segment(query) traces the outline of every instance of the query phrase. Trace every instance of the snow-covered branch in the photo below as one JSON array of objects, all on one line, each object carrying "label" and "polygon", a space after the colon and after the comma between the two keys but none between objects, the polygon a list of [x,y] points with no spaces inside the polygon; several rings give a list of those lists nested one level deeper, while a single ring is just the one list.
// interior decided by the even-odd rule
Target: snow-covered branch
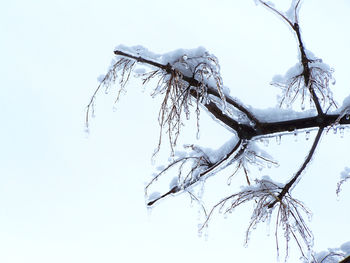
[{"label": "snow-covered branch", "polygon": [[[181,49],[163,54],[155,54],[141,46],[128,47],[120,45],[114,51],[115,57],[106,75],[103,76],[87,107],[86,122],[88,126],[90,116],[93,112],[97,94],[104,87],[107,91],[113,84],[118,83],[120,87],[118,91],[116,101],[126,92],[126,86],[132,75],[141,78],[143,85],[150,84],[154,85],[152,95],[161,97],[158,119],[160,131],[158,151],[162,143],[162,135],[167,134],[171,150],[171,162],[152,178],[145,188],[148,207],[169,196],[181,193],[189,193],[192,200],[200,202],[204,210],[204,206],[192,190],[201,182],[205,182],[208,177],[213,176],[227,167],[234,167],[228,181],[237,173],[242,172],[248,185],[242,187],[240,191],[223,198],[213,206],[209,213],[205,212],[206,217],[203,227],[207,225],[215,210],[231,213],[235,207],[253,200],[255,205],[247,231],[246,242],[251,231],[260,222],[270,221],[274,212],[276,216],[275,238],[278,252],[279,248],[278,235],[281,228],[286,241],[286,251],[288,256],[290,238],[294,239],[303,256],[306,257],[306,251],[311,251],[313,236],[304,219],[310,212],[302,202],[292,197],[291,193],[313,158],[323,132],[332,127],[337,128],[350,124],[350,96],[345,99],[339,110],[330,86],[335,84],[333,77],[333,69],[306,49],[301,34],[298,15],[301,0],[291,0],[291,6],[287,12],[278,11],[270,2],[255,0],[277,15],[292,29],[296,36],[299,54],[299,62],[288,70],[284,76],[277,75],[273,79],[273,85],[282,89],[282,97],[279,104],[280,108],[261,110],[255,109],[230,96],[228,88],[223,85],[218,59],[201,47],[187,50]],[[269,155],[257,147],[256,141],[265,137],[278,136],[282,133],[296,133],[301,130],[309,132],[317,128],[317,133],[308,154],[301,166],[287,183],[278,183],[266,177],[259,179],[259,175],[251,179],[247,166],[252,164],[257,166],[278,165]],[[194,110],[196,116],[198,130],[200,111],[203,111],[211,116],[213,120],[221,124],[232,133],[232,139],[216,151],[192,144],[186,146],[187,154],[176,152],[177,142],[185,119],[189,119]],[[171,181],[169,187],[162,193],[155,192],[151,193],[150,188],[157,187],[157,180],[175,172],[176,176]],[[335,193],[339,194],[342,184],[350,178],[349,168],[345,168]],[[301,112],[292,109],[296,101],[301,103]],[[338,257],[337,253],[315,262],[327,262],[326,258]],[[307,99],[311,102],[309,109],[305,111]],[[289,111],[281,108],[286,107]]]}]

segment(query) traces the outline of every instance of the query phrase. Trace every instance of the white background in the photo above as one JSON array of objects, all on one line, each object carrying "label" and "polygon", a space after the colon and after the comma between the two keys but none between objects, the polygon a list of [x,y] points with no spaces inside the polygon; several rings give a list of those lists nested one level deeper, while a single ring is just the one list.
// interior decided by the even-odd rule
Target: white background
[{"label": "white background", "polygon": [[[221,63],[224,84],[231,88],[231,95],[250,105],[260,108],[274,107],[279,90],[269,85],[274,74],[282,74],[297,62],[297,47],[295,39],[285,23],[261,6],[255,6],[254,1],[155,1],[122,0],[110,1],[24,1],[14,0],[1,3],[0,20],[1,47],[0,52],[0,122],[0,262],[174,262],[195,260],[199,262],[276,262],[273,232],[269,238],[263,225],[253,235],[247,249],[243,247],[245,229],[249,222],[250,210],[246,208],[238,209],[226,219],[217,214],[210,224],[207,238],[197,237],[198,208],[190,205],[188,197],[183,195],[166,199],[149,213],[145,206],[143,187],[152,173],[151,156],[158,139],[157,104],[149,96],[151,86],[144,90],[137,82],[130,83],[128,92],[113,111],[113,95],[108,96],[101,93],[97,99],[96,116],[92,121],[89,135],[85,132],[84,122],[86,106],[97,84],[97,77],[105,72],[113,56],[112,50],[117,44],[134,45],[140,44],[159,54],[179,48],[192,48],[203,46],[216,55]],[[346,184],[338,202],[335,193],[336,184],[344,167],[350,166],[349,153],[350,133],[347,129],[343,138],[331,131],[323,138],[312,163],[294,193],[315,213],[310,225],[315,235],[315,249],[320,250],[336,247],[349,240],[348,210],[350,185]],[[341,104],[343,98],[349,94],[350,86],[348,62],[350,58],[350,38],[348,33],[350,4],[347,0],[328,1],[310,0],[304,1],[300,14],[300,22],[306,47],[334,68],[337,81],[334,91],[335,99]],[[281,163],[276,172],[268,168],[261,173],[289,178],[301,164],[308,150],[304,134],[299,134],[297,141],[290,136],[284,136],[280,147],[272,140],[266,149]],[[217,147],[229,137],[227,132],[202,114],[201,139]],[[283,0],[279,7],[287,8],[290,1]],[[218,193],[226,185],[213,185]],[[191,143],[193,138],[183,136],[183,142]],[[295,250],[291,257],[291,262],[299,256]],[[166,151],[160,153],[160,159],[166,159]]]}]

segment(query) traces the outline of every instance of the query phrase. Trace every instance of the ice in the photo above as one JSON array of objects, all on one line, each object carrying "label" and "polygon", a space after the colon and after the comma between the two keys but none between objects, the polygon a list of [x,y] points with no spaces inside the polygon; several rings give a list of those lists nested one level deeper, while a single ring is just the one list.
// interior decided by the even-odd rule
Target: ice
[{"label": "ice", "polygon": [[274,138],[276,138],[276,142],[278,146],[279,145],[281,144],[281,135],[278,135]]},{"label": "ice", "polygon": [[337,127],[333,127],[333,134],[337,134]]},{"label": "ice", "polygon": [[310,131],[306,131],[305,135],[305,139],[308,140],[310,139]]}]

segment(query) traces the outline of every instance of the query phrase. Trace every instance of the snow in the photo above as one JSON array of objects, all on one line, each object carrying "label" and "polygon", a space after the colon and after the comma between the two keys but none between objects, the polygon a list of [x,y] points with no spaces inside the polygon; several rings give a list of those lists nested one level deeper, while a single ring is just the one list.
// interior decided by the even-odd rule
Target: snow
[{"label": "snow", "polygon": [[233,137],[217,149],[207,148],[209,147],[203,147],[195,145],[191,145],[191,147],[193,151],[190,155],[192,156],[196,156],[205,154],[206,157],[208,157],[211,163],[215,163],[224,158],[233,148],[237,142],[237,138]]},{"label": "snow", "polygon": [[140,74],[142,74],[146,73],[146,69],[145,68],[141,68],[139,67],[134,69],[134,73],[142,75]]},{"label": "snow", "polygon": [[317,113],[315,109],[305,110],[301,112],[289,108],[287,109],[283,109],[278,106],[274,106],[276,107],[272,107],[264,109],[259,109],[255,108],[251,110],[256,117],[262,122],[275,122],[288,120],[306,118],[315,116]]},{"label": "snow", "polygon": [[148,197],[148,202],[151,202],[159,198],[161,195],[159,192],[155,192],[151,193]]},{"label": "snow", "polygon": [[296,11],[296,7],[299,1],[300,3],[300,0],[292,0],[291,4],[289,8],[285,13],[286,18],[291,22],[294,24],[296,22],[297,18],[296,16],[298,15],[298,7]]},{"label": "snow", "polygon": [[350,95],[348,96],[344,99],[342,104],[340,108],[339,107],[340,112],[342,112],[346,111],[345,115],[346,114],[350,114]]},{"label": "snow", "polygon": [[350,241],[349,241],[345,243],[343,243],[340,247],[340,248],[346,255],[350,255]]},{"label": "snow", "polygon": [[[219,91],[220,96],[223,101],[225,100],[221,93],[222,92],[228,92],[228,89],[224,89],[220,73],[220,68],[218,60],[215,56],[211,54],[202,46],[192,49],[179,49],[163,54],[157,54],[140,45],[130,47],[123,45],[119,45],[114,49],[135,56],[140,57],[165,65],[170,64],[173,69],[175,69],[183,75],[191,78],[193,77],[200,82]],[[112,66],[116,63],[114,62]],[[153,67],[148,65],[146,66]]]},{"label": "snow", "polygon": [[341,179],[344,180],[350,177],[350,168],[349,167],[345,167],[344,171],[341,172]]},{"label": "snow", "polygon": [[140,45],[132,46],[131,47],[124,45],[121,44],[121,45],[116,46],[114,50],[117,50],[122,51],[129,54],[134,55],[140,56],[146,59],[157,60],[162,56],[160,55],[150,51],[146,48]]},{"label": "snow", "polygon": [[165,167],[164,165],[159,165],[161,166],[157,166],[156,169],[158,171],[162,171],[166,168]]},{"label": "snow", "polygon": [[252,192],[253,196],[255,191],[257,193],[261,191],[262,190],[268,190],[272,192],[270,193],[274,193],[284,187],[284,185],[278,182],[274,181],[268,176],[264,175],[261,179],[255,179],[255,184],[240,186],[241,192],[245,192],[252,191],[253,193]]},{"label": "snow", "polygon": [[175,187],[176,186],[178,186],[178,178],[179,180],[178,176],[174,176],[169,185],[169,189],[171,189]]},{"label": "snow", "polygon": [[287,71],[284,76],[280,75],[275,75],[272,80],[273,83],[286,83],[292,78],[299,75],[303,72],[303,68],[301,63],[298,62],[298,63],[293,66],[289,69]]},{"label": "snow", "polygon": [[179,62],[182,63],[188,62],[191,59],[198,59],[205,58],[209,53],[204,47],[200,47],[192,49],[179,49],[169,52],[162,54],[157,54],[148,50],[148,49],[140,45],[133,46],[129,47],[124,45],[119,45],[114,48],[117,50],[122,51],[129,54],[138,56],[158,62],[164,65],[168,64],[168,63],[172,65]]}]

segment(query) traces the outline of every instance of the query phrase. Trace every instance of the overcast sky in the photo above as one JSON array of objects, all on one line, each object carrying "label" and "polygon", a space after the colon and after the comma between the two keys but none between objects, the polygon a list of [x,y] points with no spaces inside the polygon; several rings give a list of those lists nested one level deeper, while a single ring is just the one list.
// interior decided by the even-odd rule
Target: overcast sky
[{"label": "overcast sky", "polygon": [[[36,262],[73,262],[189,262],[193,260],[200,262],[274,262],[276,258],[273,233],[267,238],[265,225],[261,225],[252,235],[248,248],[243,247],[245,229],[249,222],[250,212],[248,208],[238,209],[226,219],[217,214],[209,226],[208,237],[198,238],[198,207],[190,205],[188,197],[183,195],[166,199],[151,211],[146,209],[143,188],[153,171],[151,156],[157,144],[158,135],[157,116],[158,105],[150,97],[151,88],[142,89],[137,81],[130,83],[128,92],[113,111],[113,97],[101,93],[96,102],[96,116],[92,121],[89,134],[85,132],[84,122],[86,106],[98,83],[97,78],[106,71],[113,56],[113,48],[119,44],[142,45],[157,53],[167,52],[178,48],[192,48],[203,46],[219,58],[225,85],[231,89],[231,95],[250,105],[260,108],[275,107],[278,89],[269,85],[274,74],[282,74],[297,62],[297,47],[295,39],[285,23],[261,6],[255,6],[254,1],[222,0],[165,1],[151,0],[77,1],[26,1],[14,0],[1,3],[0,18],[1,50],[0,145],[0,263]],[[315,249],[322,250],[340,245],[350,238],[348,205],[350,198],[350,185],[346,184],[338,201],[335,194],[336,184],[344,167],[350,165],[349,153],[350,132],[346,129],[344,137],[331,131],[322,138],[321,144],[306,174],[295,189],[295,194],[315,213],[310,225],[315,235]],[[300,22],[306,47],[335,69],[334,97],[341,104],[344,97],[350,94],[349,66],[350,56],[349,47],[350,1],[304,0],[300,14]],[[272,139],[267,149],[280,163],[278,170],[266,169],[261,174],[289,177],[302,162],[310,146],[302,133],[296,139],[285,135],[280,146]],[[218,147],[229,138],[228,132],[203,114],[201,140],[213,147]],[[192,135],[181,137],[182,143],[194,143]],[[208,191],[222,191],[223,185],[208,186]],[[158,159],[167,160],[166,151],[162,151]],[[283,0],[279,7],[287,8],[289,1]],[[298,257],[298,253],[292,253],[291,260]]]}]

